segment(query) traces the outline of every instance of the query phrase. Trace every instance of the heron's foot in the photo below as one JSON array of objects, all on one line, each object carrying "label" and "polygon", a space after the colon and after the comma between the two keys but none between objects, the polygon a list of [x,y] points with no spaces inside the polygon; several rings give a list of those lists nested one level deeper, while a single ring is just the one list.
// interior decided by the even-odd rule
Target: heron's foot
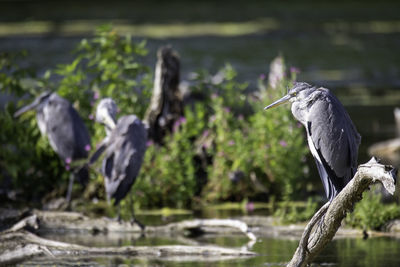
[{"label": "heron's foot", "polygon": [[122,218],[120,216],[112,217],[107,216],[103,217],[103,218],[111,222],[116,222],[120,224],[124,223],[123,222]]},{"label": "heron's foot", "polygon": [[362,233],[363,233],[363,238],[364,240],[368,239],[369,235],[367,231],[364,229]]},{"label": "heron's foot", "polygon": [[130,221],[131,225],[137,224],[141,229],[141,231],[144,231],[145,229],[145,225],[143,224],[135,218],[133,216]]},{"label": "heron's foot", "polygon": [[115,219],[119,224],[122,224],[122,219],[119,213]]},{"label": "heron's foot", "polygon": [[65,210],[66,211],[70,212],[71,210],[72,212],[71,201],[67,201],[66,203]]}]

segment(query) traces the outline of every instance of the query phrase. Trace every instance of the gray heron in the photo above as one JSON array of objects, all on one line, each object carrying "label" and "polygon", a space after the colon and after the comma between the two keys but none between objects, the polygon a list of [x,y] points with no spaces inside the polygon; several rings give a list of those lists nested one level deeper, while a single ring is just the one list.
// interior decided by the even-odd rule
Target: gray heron
[{"label": "gray heron", "polygon": [[287,95],[267,106],[265,110],[275,107],[288,102],[292,102],[291,109],[292,113],[297,120],[305,127],[306,131],[309,148],[314,158],[329,202],[338,194],[353,177],[356,171],[357,167],[358,148],[360,144],[361,138],[344,107],[336,97],[326,88],[312,86],[304,82],[298,82],[288,91]]},{"label": "gray heron", "polygon": [[[88,131],[82,119],[69,101],[61,97],[56,92],[46,91],[35,98],[33,102],[21,108],[15,112],[14,117],[17,117],[26,112],[35,109],[37,121],[41,134],[47,137],[52,148],[58,155],[64,163],[68,171],[70,168],[70,164],[74,161],[87,158],[91,143]],[[75,175],[81,183],[85,186],[88,181],[88,168],[81,168],[72,173],[71,172],[66,200],[69,205],[71,199],[72,187]]]},{"label": "gray heron", "polygon": [[[101,100],[96,109],[96,121],[105,125],[106,137],[100,144],[90,159],[90,164],[93,164],[104,151],[105,155],[103,160],[101,170],[104,177],[105,188],[108,202],[114,198],[114,206],[118,206],[118,221],[120,221],[120,201],[128,194],[138,175],[141,167],[146,149],[147,132],[143,123],[134,115],[128,115],[120,117],[116,122],[117,104],[110,98],[106,98]],[[132,222],[136,222],[143,230],[143,225],[134,218],[133,207],[131,202]]]}]

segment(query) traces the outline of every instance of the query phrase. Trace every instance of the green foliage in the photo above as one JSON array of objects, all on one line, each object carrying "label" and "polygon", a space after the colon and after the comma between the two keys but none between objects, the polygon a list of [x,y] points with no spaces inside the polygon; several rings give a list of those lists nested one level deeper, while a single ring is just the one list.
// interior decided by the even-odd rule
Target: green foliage
[{"label": "green foliage", "polygon": [[367,230],[379,230],[384,224],[390,220],[400,217],[400,208],[396,203],[388,204],[383,204],[381,200],[381,194],[371,191],[363,192],[363,198],[360,202],[356,204],[354,211],[347,216],[345,221],[349,225],[353,227],[358,227]]},{"label": "green foliage", "polygon": [[110,25],[99,27],[93,39],[83,39],[74,51],[75,58],[70,64],[59,64],[54,72],[61,77],[61,81],[55,86],[59,94],[74,101],[79,108],[82,115],[87,118],[93,108],[93,101],[99,98],[110,97],[117,100],[122,115],[129,114],[135,114],[140,117],[143,117],[150,96],[151,80],[148,67],[140,63],[141,58],[147,54],[146,43],[143,41],[137,44],[133,42],[129,36],[124,37],[113,31]]},{"label": "green foliage", "polygon": [[192,140],[199,134],[203,127],[201,123],[195,123],[203,120],[204,113],[197,108],[197,112],[193,112],[189,109],[186,109],[186,117],[183,117],[175,123],[173,135],[167,136],[165,140],[165,146],[160,147],[150,143],[147,149],[144,162],[139,176],[132,193],[138,206],[145,207],[160,207],[167,206],[181,208],[186,207],[190,207],[196,188],[196,166],[193,160],[196,154]]},{"label": "green foliage", "polygon": [[[134,43],[129,36],[123,37],[112,31],[110,26],[103,26],[98,29],[94,37],[89,40],[83,39],[77,47],[74,53],[74,58],[71,63],[58,65],[54,71],[48,70],[42,78],[35,77],[29,69],[20,68],[18,64],[18,57],[4,54],[0,56],[0,84],[1,92],[10,94],[18,98],[29,95],[36,96],[42,91],[50,89],[71,101],[87,124],[92,138],[92,143],[98,143],[104,136],[103,126],[92,123],[96,100],[105,97],[113,97],[117,101],[122,115],[134,113],[142,117],[148,104],[152,78],[148,67],[139,62],[146,53],[145,42]],[[40,184],[23,193],[33,192],[38,193],[48,192],[61,184],[66,184],[65,180],[68,175],[57,156],[51,148],[46,138],[40,136],[34,112],[26,113],[21,119],[15,120],[11,118],[16,109],[11,101],[4,112],[0,114],[0,122],[4,125],[1,137],[5,148],[1,150],[1,165],[5,171],[2,178],[6,175],[11,176],[15,187],[21,189],[29,187],[31,181]],[[17,153],[9,153],[11,148]],[[27,182],[27,177],[35,176]],[[103,182],[98,177],[94,181]],[[39,176],[42,181],[38,183]],[[19,163],[24,158],[23,164]],[[43,192],[39,189],[43,186]]]},{"label": "green foliage", "polygon": [[[67,178],[64,174],[64,168],[60,162],[53,159],[57,156],[48,145],[47,141],[41,137],[34,114],[30,113],[25,115],[19,120],[12,117],[16,109],[14,102],[10,101],[6,105],[0,112],[0,123],[1,127],[0,136],[0,184],[5,183],[10,180],[18,192],[23,192],[28,199],[39,199],[46,193],[49,187],[56,187],[62,180]],[[17,62],[27,56],[25,52],[14,55],[8,54],[0,54],[0,92],[12,98],[24,96],[27,92],[33,92],[35,87],[40,84],[40,80],[35,81],[33,71],[27,68],[20,68]]]},{"label": "green foliage", "polygon": [[276,210],[274,215],[279,218],[280,218],[281,222],[286,223],[293,223],[306,221],[310,219],[315,213],[316,212],[318,207],[318,203],[316,202],[311,198],[309,198],[305,206],[296,205],[296,203],[289,201],[285,201],[281,203],[280,204],[279,208]]},{"label": "green foliage", "polygon": [[[305,191],[305,156],[307,152],[303,136],[303,129],[294,120],[290,112],[289,106],[283,106],[277,109],[266,112],[263,109],[266,104],[278,99],[286,93],[286,88],[292,80],[282,80],[276,89],[266,87],[262,81],[258,81],[266,88],[258,98],[252,97],[248,99],[244,98],[244,91],[246,87],[235,81],[235,74],[229,65],[224,72],[229,74],[225,80],[220,83],[218,88],[222,95],[212,95],[211,104],[214,115],[210,117],[209,125],[210,135],[213,139],[214,147],[209,153],[213,156],[213,164],[209,169],[209,180],[204,193],[205,198],[210,201],[231,199],[241,200],[261,192],[287,199],[295,199],[299,192]],[[248,116],[243,116],[248,102],[255,111]],[[225,92],[231,97],[240,101],[235,102],[226,97]],[[231,111],[235,109],[238,115]]]},{"label": "green foliage", "polygon": [[[270,111],[263,111],[264,106],[284,95],[287,87],[295,78],[283,79],[275,89],[267,87],[263,80],[259,81],[260,89],[254,94],[248,94],[249,84],[237,81],[237,72],[227,63],[214,77],[205,71],[199,71],[191,87],[192,92],[202,94],[204,100],[186,108],[183,117],[176,123],[173,133],[165,137],[164,147],[149,143],[140,174],[131,193],[136,207],[148,208],[166,206],[182,208],[191,207],[198,198],[212,203],[223,200],[240,200],[256,198],[262,194],[262,201],[269,197],[276,199],[293,200],[306,191],[307,179],[304,171],[306,148],[301,127],[294,120],[287,105]],[[36,94],[45,89],[52,89],[73,103],[89,128],[93,144],[98,143],[105,135],[103,127],[91,121],[98,99],[109,97],[115,99],[121,111],[120,115],[135,114],[142,118],[149,103],[152,76],[148,67],[140,62],[146,54],[145,42],[134,43],[129,36],[124,37],[117,34],[108,26],[100,27],[93,38],[82,40],[74,52],[74,58],[70,63],[58,65],[55,70],[47,71],[43,77],[37,78],[20,69],[13,59],[3,60],[0,84],[2,91],[11,92],[17,96]],[[5,126],[2,135],[1,165],[12,178],[16,187],[25,188],[34,180],[39,186],[34,188],[35,193],[48,191],[62,184],[66,185],[67,173],[46,139],[40,136],[33,113],[28,113],[17,121],[11,119],[16,107],[11,102],[4,113],[0,113],[0,122]],[[102,175],[92,175],[90,190],[94,191],[97,197],[104,199]],[[129,207],[129,198],[122,202],[123,214]],[[25,158],[23,164],[18,165],[21,158]],[[8,157],[11,150],[18,152]],[[28,176],[34,177],[26,183]]]}]

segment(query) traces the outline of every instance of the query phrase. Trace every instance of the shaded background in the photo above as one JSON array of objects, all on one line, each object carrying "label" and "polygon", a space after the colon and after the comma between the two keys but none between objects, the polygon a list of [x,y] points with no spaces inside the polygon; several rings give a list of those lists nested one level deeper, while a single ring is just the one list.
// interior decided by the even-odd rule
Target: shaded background
[{"label": "shaded background", "polygon": [[296,66],[301,70],[298,79],[333,89],[347,108],[363,138],[359,161],[367,160],[366,148],[372,143],[394,137],[395,131],[392,109],[400,103],[400,72],[399,68],[400,58],[400,3],[396,1],[362,1],[358,2],[338,1],[230,1],[30,1],[0,1],[0,52],[27,50],[30,54],[27,64],[34,65],[40,74],[58,63],[67,63],[72,58],[71,51],[81,39],[92,35],[96,27],[105,23],[111,23],[118,32],[131,34],[137,40],[147,39],[150,52],[146,63],[154,65],[156,48],[169,43],[180,53],[182,62],[182,79],[186,79],[191,72],[204,68],[214,73],[228,61],[238,70],[240,79],[251,82],[250,88],[255,88],[256,80],[260,74],[268,72],[268,64],[277,54],[282,54],[289,66]]}]

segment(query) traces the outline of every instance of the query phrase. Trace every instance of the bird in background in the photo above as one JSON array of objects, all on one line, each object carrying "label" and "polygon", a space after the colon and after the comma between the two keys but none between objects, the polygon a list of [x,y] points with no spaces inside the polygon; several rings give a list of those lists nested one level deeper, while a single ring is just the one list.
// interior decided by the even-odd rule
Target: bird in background
[{"label": "bird in background", "polygon": [[305,127],[307,136],[308,146],[315,160],[319,174],[323,184],[327,199],[331,202],[353,177],[357,169],[358,148],[361,142],[361,138],[349,116],[341,103],[328,89],[314,86],[304,82],[296,82],[285,96],[264,108],[266,110],[288,102],[292,103],[291,108],[292,113],[297,120]]},{"label": "bird in background", "polygon": [[[144,124],[134,115],[128,115],[120,117],[118,121],[116,120],[117,106],[112,98],[106,98],[101,100],[96,109],[96,121],[105,125],[106,137],[100,144],[90,159],[89,164],[93,164],[100,156],[105,151],[105,156],[102,163],[101,171],[104,177],[105,188],[108,202],[114,198],[114,206],[118,206],[118,213],[117,220],[121,221],[120,212],[120,201],[128,194],[138,175],[141,167],[146,149],[147,133]],[[131,223],[136,222],[144,230],[144,226],[134,217],[133,207],[133,203],[130,204],[132,216]]]},{"label": "bird in background", "polygon": [[[58,155],[64,163],[67,170],[70,170],[72,162],[77,160],[86,159],[91,148],[90,146],[91,142],[88,131],[82,119],[69,101],[61,97],[56,92],[46,91],[35,98],[33,102],[21,108],[15,112],[14,117],[18,117],[27,111],[35,109],[37,121],[41,134],[47,137],[52,148]],[[70,204],[73,183],[75,178],[83,185],[86,186],[88,179],[88,168],[83,167],[72,170],[71,174],[66,198],[68,205]]]}]

